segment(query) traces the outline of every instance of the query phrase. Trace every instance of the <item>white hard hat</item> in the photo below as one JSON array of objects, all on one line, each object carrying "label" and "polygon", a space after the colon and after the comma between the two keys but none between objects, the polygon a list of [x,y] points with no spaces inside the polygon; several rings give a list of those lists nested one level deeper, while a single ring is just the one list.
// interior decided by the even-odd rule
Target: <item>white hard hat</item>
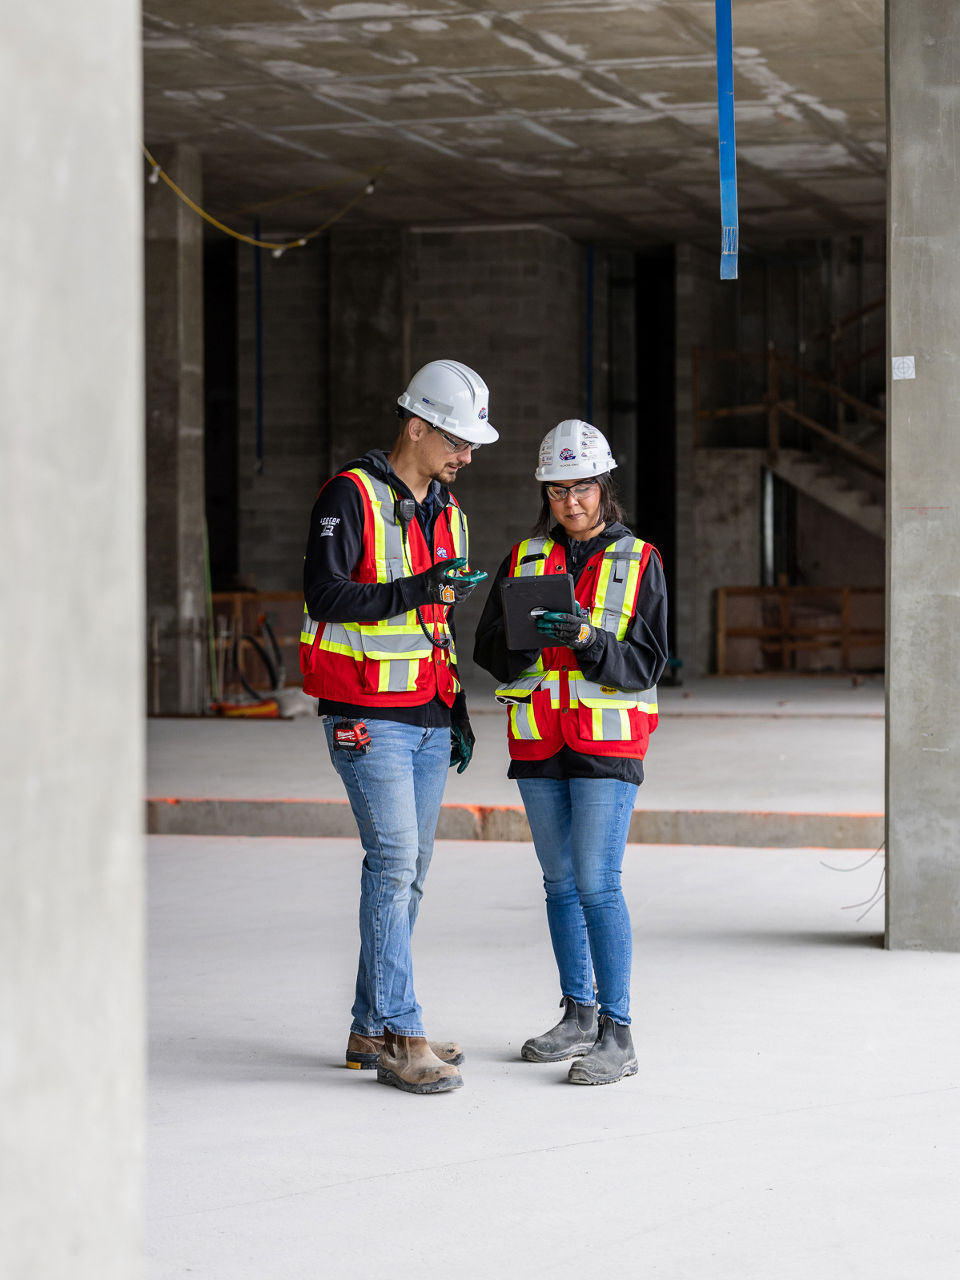
[{"label": "white hard hat", "polygon": [[549,482],[590,478],[610,471],[617,466],[604,435],[590,423],[577,419],[568,419],[562,421],[545,436],[540,447],[538,464],[535,475],[536,481]]},{"label": "white hard hat", "polygon": [[487,420],[489,392],[485,382],[471,369],[458,361],[438,360],[424,365],[413,377],[404,393],[399,396],[397,403],[404,410],[448,431],[461,440],[477,445],[495,442],[500,435]]}]

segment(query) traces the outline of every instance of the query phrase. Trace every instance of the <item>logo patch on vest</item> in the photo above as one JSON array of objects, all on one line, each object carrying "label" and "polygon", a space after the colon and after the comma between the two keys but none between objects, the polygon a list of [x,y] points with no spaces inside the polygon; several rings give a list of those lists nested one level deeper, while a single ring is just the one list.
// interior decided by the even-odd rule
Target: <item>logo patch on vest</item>
[{"label": "logo patch on vest", "polygon": [[443,559],[448,558],[449,554],[446,548],[440,547],[436,553],[438,558]]},{"label": "logo patch on vest", "polygon": [[618,692],[617,688],[609,686],[601,686],[601,693],[608,695],[613,695]]}]

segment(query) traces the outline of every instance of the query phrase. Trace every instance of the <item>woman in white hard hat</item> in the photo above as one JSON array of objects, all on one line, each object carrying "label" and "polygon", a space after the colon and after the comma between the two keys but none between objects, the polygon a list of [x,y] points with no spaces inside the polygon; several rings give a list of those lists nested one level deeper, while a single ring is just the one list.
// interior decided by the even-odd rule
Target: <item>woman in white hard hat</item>
[{"label": "woman in white hard hat", "polygon": [[[508,705],[509,776],[517,780],[543,873],[549,929],[560,978],[562,1018],[554,1028],[525,1042],[520,1055],[533,1063],[573,1060],[567,1079],[576,1084],[607,1084],[637,1073],[629,1010],[632,934],[620,882],[621,864],[649,736],[657,724],[656,684],[667,661],[667,601],[660,554],[626,528],[610,473],[616,465],[604,435],[589,423],[571,418],[560,423],[542,441],[535,478],[541,483],[541,511],[532,536],[514,546],[496,575],[478,627],[474,659],[500,681],[497,698]],[[508,648],[501,602],[501,584],[506,577],[534,577],[556,573],[573,575],[576,613],[548,611],[535,618],[545,648],[519,651]]]}]

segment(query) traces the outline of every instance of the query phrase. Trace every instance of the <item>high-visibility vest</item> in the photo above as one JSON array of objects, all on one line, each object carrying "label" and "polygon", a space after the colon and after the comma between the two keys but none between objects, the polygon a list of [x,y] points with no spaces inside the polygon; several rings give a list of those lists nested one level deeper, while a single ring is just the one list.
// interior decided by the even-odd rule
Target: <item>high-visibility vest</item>
[{"label": "high-visibility vest", "polygon": [[[542,649],[536,661],[516,678],[497,688],[495,696],[509,707],[508,734],[510,756],[515,759],[546,759],[566,744],[584,754],[644,758],[650,735],[658,724],[657,688],[642,691],[626,690],[588,680],[578,666],[575,653],[565,646]],[[610,544],[588,560],[577,582],[576,598],[587,611],[593,627],[610,631],[619,640],[625,640],[634,614],[641,577],[655,548],[639,539],[626,536]],[[568,572],[563,546],[547,538],[530,538],[516,545],[512,551],[509,574],[518,577]]]},{"label": "high-visibility vest", "polygon": [[[437,695],[450,706],[460,686],[455,673],[455,657],[444,605],[421,605],[419,612],[427,629],[437,642],[451,641],[447,647],[436,647],[424,632],[415,609],[374,623],[318,622],[310,617],[305,603],[300,641],[300,657],[304,691],[322,699],[357,705],[410,706],[425,704]],[[443,560],[468,556],[468,534],[466,518],[451,494],[444,512],[435,521],[433,555],[416,518],[405,532],[397,518],[399,494],[386,482],[359,468],[340,473],[357,484],[363,503],[363,540],[361,556],[350,577],[357,582],[386,583],[421,573]]]}]

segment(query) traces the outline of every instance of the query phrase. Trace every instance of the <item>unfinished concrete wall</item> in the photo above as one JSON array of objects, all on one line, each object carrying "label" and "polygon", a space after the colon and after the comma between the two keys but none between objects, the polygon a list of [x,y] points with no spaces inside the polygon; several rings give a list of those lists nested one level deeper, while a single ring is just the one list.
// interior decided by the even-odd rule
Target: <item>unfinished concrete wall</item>
[{"label": "unfinished concrete wall", "polygon": [[[238,577],[255,590],[299,590],[302,579],[302,566],[310,509],[318,488],[328,474],[330,439],[328,423],[328,280],[326,244],[315,242],[274,259],[271,252],[242,246],[238,258]],[[258,432],[258,311],[255,255],[259,255],[260,402],[261,424]]]},{"label": "unfinished concrete wall", "polygon": [[700,673],[715,670],[716,612],[716,589],[723,586],[757,586],[760,581],[761,459],[756,450],[724,449],[699,449],[695,456],[693,502],[695,551],[693,568],[695,581],[693,664]]},{"label": "unfinished concrete wall", "polygon": [[956,340],[960,294],[960,131],[960,10],[952,0],[888,0],[889,178],[889,351],[891,362],[888,484],[887,943],[892,948],[960,951],[960,787],[957,780],[960,751],[960,507],[957,502],[960,450]]},{"label": "unfinished concrete wall", "polygon": [[798,493],[796,497],[796,578],[799,585],[827,585],[882,586],[885,578],[885,557],[883,540],[870,533],[806,495]]},{"label": "unfinished concrete wall", "polygon": [[[151,676],[150,711],[166,713],[198,714],[204,705],[205,617],[203,394],[203,222],[162,181],[148,186],[145,214],[145,302],[147,510],[147,609],[153,647],[159,660]],[[188,146],[154,151],[157,160],[176,183],[195,200],[202,201],[202,168],[199,154]]]},{"label": "unfinished concrete wall", "polygon": [[329,475],[371,447],[391,449],[399,424],[394,412],[397,398],[409,378],[409,307],[406,301],[404,233],[395,230],[371,233],[336,231],[330,239],[329,330],[329,389],[330,435],[328,466]]},{"label": "unfinished concrete wall", "polygon": [[139,146],[140,7],[131,0],[53,1],[6,10],[0,53],[0,154],[4,176],[0,197],[2,409],[0,413],[0,691],[4,725],[0,740],[0,976],[2,1157],[0,1161],[0,1272],[6,1280],[133,1280],[139,1273],[143,1083],[142,860],[143,477],[142,162]]},{"label": "unfinished concrete wall", "polygon": [[[675,589],[671,605],[675,617],[678,657],[682,660],[687,674],[700,675],[710,670],[709,644],[707,627],[713,583],[698,577],[698,559],[707,549],[700,544],[712,536],[708,509],[698,515],[694,495],[697,485],[692,369],[694,348],[728,348],[732,331],[736,285],[720,281],[718,257],[691,245],[677,245],[676,260],[676,475],[677,515]],[[729,373],[721,366],[705,367],[701,391],[705,403],[729,403]],[[711,557],[722,552],[722,544],[706,551]]]}]

